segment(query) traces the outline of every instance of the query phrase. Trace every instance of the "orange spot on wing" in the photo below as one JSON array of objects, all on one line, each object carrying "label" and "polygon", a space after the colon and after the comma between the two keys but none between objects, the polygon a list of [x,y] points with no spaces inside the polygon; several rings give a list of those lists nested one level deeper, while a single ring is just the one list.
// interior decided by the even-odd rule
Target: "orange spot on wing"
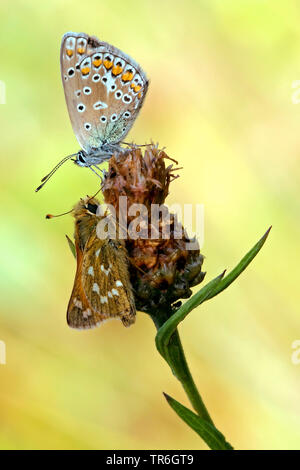
[{"label": "orange spot on wing", "polygon": [[142,96],[142,93],[140,92],[138,95],[139,100]]},{"label": "orange spot on wing", "polygon": [[73,53],[74,52],[70,49],[66,49],[66,55],[67,53],[68,57],[72,57]]},{"label": "orange spot on wing", "polygon": [[89,67],[85,67],[81,69],[82,74],[85,75],[89,74],[90,70],[90,68]]},{"label": "orange spot on wing", "polygon": [[123,70],[123,67],[119,66],[114,66],[112,70],[112,74],[116,76],[120,74]]},{"label": "orange spot on wing", "polygon": [[78,53],[82,55],[85,51],[85,48],[83,47],[78,47],[77,50]]},{"label": "orange spot on wing", "polygon": [[141,90],[142,87],[140,85],[136,85],[133,83],[132,82],[131,87],[136,93]]},{"label": "orange spot on wing", "polygon": [[134,75],[134,74],[129,72],[125,72],[122,76],[122,80],[126,82],[127,81],[133,80],[132,79]]},{"label": "orange spot on wing", "polygon": [[113,66],[113,62],[106,60],[104,60],[103,63],[106,69],[108,70]]},{"label": "orange spot on wing", "polygon": [[102,60],[100,59],[96,59],[93,61],[93,65],[96,67],[98,67],[102,64]]}]

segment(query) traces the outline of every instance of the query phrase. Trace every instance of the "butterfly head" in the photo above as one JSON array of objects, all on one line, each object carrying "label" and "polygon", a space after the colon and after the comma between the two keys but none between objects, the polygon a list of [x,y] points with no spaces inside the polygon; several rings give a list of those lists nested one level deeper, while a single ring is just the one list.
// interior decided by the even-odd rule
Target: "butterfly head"
[{"label": "butterfly head", "polygon": [[101,206],[99,202],[96,198],[87,196],[84,198],[80,199],[80,200],[74,208],[74,215],[75,219],[86,217],[87,219],[91,218],[92,219],[96,218],[102,215],[101,210]]},{"label": "butterfly head", "polygon": [[75,233],[75,239],[83,249],[91,233],[95,228],[101,217],[103,217],[100,204],[98,200],[92,197],[87,196],[79,201],[76,205],[73,210],[73,215],[75,219],[75,224],[76,228]]},{"label": "butterfly head", "polygon": [[75,160],[73,160],[76,165],[83,167],[87,166],[87,157],[88,157],[86,153],[82,150],[80,150],[76,155],[76,156]]}]

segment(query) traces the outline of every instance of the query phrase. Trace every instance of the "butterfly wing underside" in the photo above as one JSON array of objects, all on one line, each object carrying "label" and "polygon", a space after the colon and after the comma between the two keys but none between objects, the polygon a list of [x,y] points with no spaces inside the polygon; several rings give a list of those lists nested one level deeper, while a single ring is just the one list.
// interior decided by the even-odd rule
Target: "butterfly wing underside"
[{"label": "butterfly wing underside", "polygon": [[103,321],[114,318],[119,318],[125,326],[130,326],[135,320],[135,306],[129,278],[128,265],[126,253],[124,248],[118,240],[100,240],[94,232],[90,237],[83,251],[79,248],[79,246],[76,242],[77,267],[73,289],[67,311],[67,321],[69,326],[76,329],[87,329],[99,326]]},{"label": "butterfly wing underside", "polygon": [[133,295],[129,277],[128,264],[126,252],[124,247],[119,240],[110,240],[112,239],[100,240],[95,232],[90,238],[85,248],[82,267],[82,285],[86,296],[95,314],[102,316],[106,319],[115,318],[120,318],[125,326],[131,325],[135,320],[135,307]]},{"label": "butterfly wing underside", "polygon": [[85,294],[82,282],[82,269],[84,257],[84,252],[79,247],[79,245],[76,241],[76,254],[77,266],[73,288],[67,311],[67,323],[71,328],[80,329],[86,329],[93,328],[100,325],[100,323],[107,317],[93,310]]},{"label": "butterfly wing underside", "polygon": [[102,143],[117,144],[126,136],[133,124],[141,107],[147,91],[148,85],[147,77],[139,65],[126,54],[113,46],[82,33],[70,33],[64,35],[61,46],[61,72],[66,101],[70,118],[75,135],[81,147],[87,152],[100,147]]}]

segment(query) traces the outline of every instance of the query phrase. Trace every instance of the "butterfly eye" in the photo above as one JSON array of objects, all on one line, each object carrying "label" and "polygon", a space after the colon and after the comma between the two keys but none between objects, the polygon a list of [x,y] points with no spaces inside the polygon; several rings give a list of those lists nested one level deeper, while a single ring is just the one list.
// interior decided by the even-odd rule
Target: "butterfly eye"
[{"label": "butterfly eye", "polygon": [[98,205],[94,204],[92,204],[88,203],[86,207],[87,207],[88,211],[94,214],[96,214],[98,207]]},{"label": "butterfly eye", "polygon": [[81,163],[85,163],[85,160],[81,151],[80,153],[79,151],[78,155],[78,159]]}]

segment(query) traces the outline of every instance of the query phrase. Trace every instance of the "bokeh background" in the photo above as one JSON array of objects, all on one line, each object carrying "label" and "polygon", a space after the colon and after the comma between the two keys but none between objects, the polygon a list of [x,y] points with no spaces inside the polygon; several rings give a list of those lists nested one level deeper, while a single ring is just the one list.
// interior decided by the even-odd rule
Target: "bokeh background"
[{"label": "bokeh background", "polygon": [[0,78],[6,85],[6,104],[0,104],[1,166],[0,182],[2,215],[0,229],[1,259],[0,265],[1,287],[0,339],[6,343],[7,365],[0,365],[0,448],[8,449],[206,449],[198,436],[176,417],[161,395],[163,390],[189,407],[183,391],[155,349],[153,324],[145,314],[140,313],[135,326],[125,329],[119,322],[109,322],[99,329],[88,332],[77,332],[66,327],[65,314],[75,272],[75,262],[66,244],[65,233],[73,235],[72,216],[46,221],[44,217],[47,212],[58,213],[69,209],[82,196],[96,192],[99,184],[93,173],[67,163],[39,194],[33,193],[40,179],[62,157],[79,149],[69,121],[60,79],[59,54],[61,36],[67,31],[84,31],[98,36],[132,55],[144,68],[151,80],[148,96],[129,138],[139,143],[158,141],[184,168],[179,179],[173,183],[168,203],[203,203],[205,207],[205,238],[203,249],[208,281],[226,268],[232,268],[272,223],[273,228],[265,246],[247,270],[229,289],[191,314],[180,328],[183,343],[196,381],[216,425],[237,449],[300,449],[300,366],[292,363],[292,342],[300,338],[299,287],[299,202],[300,106],[295,81],[300,80],[300,3],[292,0],[206,0],[74,1],[0,0]]}]

